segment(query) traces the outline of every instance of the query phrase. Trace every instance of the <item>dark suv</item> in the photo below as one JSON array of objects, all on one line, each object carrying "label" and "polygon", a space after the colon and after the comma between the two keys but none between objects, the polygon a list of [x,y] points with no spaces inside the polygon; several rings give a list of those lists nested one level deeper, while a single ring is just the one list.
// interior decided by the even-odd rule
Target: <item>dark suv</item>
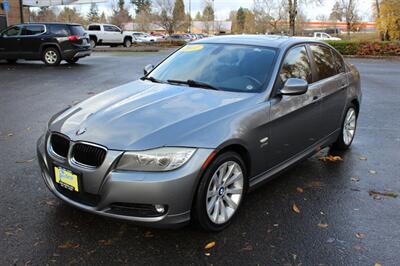
[{"label": "dark suv", "polygon": [[77,24],[53,23],[31,23],[16,25],[9,27],[0,33],[0,59],[5,59],[10,63],[15,63],[18,59],[33,60],[41,60],[48,65],[56,65],[60,64],[61,60],[65,60],[70,64],[76,63],[80,58],[91,55],[91,51],[88,36],[81,25]]}]

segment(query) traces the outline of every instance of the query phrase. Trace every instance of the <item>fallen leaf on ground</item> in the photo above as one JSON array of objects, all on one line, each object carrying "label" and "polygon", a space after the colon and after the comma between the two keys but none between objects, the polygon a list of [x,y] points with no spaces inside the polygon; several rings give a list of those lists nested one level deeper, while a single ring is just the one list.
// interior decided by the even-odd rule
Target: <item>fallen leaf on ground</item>
[{"label": "fallen leaf on ground", "polygon": [[338,161],[342,161],[343,159],[339,156],[328,155],[328,156],[321,157],[318,159],[325,162],[328,161],[332,161],[330,162]]},{"label": "fallen leaf on ground", "polygon": [[211,248],[215,247],[216,243],[215,241],[211,241],[213,242],[210,242],[203,248],[207,250],[207,249],[211,249]]},{"label": "fallen leaf on ground", "polygon": [[384,196],[391,197],[395,198],[398,197],[398,194],[395,192],[388,191],[382,192],[371,190],[369,192],[370,197],[371,196]]},{"label": "fallen leaf on ground", "polygon": [[300,210],[295,203],[294,203],[292,207],[292,210],[297,213],[300,213]]},{"label": "fallen leaf on ground", "polygon": [[13,133],[10,133],[6,135],[9,137],[13,136]]},{"label": "fallen leaf on ground", "polygon": [[308,183],[304,186],[307,188],[322,188],[325,184],[320,181],[312,181]]},{"label": "fallen leaf on ground", "polygon": [[351,181],[358,182],[360,181],[360,178],[357,176],[353,176],[355,177],[351,177]]},{"label": "fallen leaf on ground", "polygon": [[369,170],[369,173],[374,175],[377,174],[377,171],[373,170]]},{"label": "fallen leaf on ground", "polygon": [[383,266],[379,263],[375,263],[374,266]]},{"label": "fallen leaf on ground", "polygon": [[107,246],[112,244],[111,243],[112,241],[108,239],[108,240],[103,239],[98,241],[100,244]]},{"label": "fallen leaf on ground", "polygon": [[34,161],[34,159],[30,159],[28,160],[24,160],[16,161],[16,163],[30,163]]},{"label": "fallen leaf on ground", "polygon": [[63,244],[58,246],[59,248],[64,249],[72,249],[70,248],[74,249],[78,248],[80,245],[79,243],[75,243],[70,241],[67,241],[67,242]]},{"label": "fallen leaf on ground", "polygon": [[360,156],[359,159],[362,160],[367,160],[368,159],[367,156]]},{"label": "fallen leaf on ground", "polygon": [[298,187],[296,188],[297,192],[302,193],[304,192],[304,189],[300,187]]},{"label": "fallen leaf on ground", "polygon": [[358,251],[362,251],[366,249],[362,246],[360,245],[354,245],[353,248],[354,249]]},{"label": "fallen leaf on ground", "polygon": [[323,228],[327,228],[328,226],[328,224],[326,223],[320,223],[319,222],[318,227]]},{"label": "fallen leaf on ground", "polygon": [[151,231],[147,231],[144,236],[144,237],[149,238],[154,237],[154,235]]},{"label": "fallen leaf on ground", "polygon": [[361,233],[356,233],[355,236],[359,239],[364,239],[365,238],[365,234]]},{"label": "fallen leaf on ground", "polygon": [[247,245],[240,250],[244,251],[252,251],[253,250],[253,246],[252,246],[248,244],[249,245]]},{"label": "fallen leaf on ground", "polygon": [[211,254],[209,253],[205,253],[205,256],[211,256]]}]

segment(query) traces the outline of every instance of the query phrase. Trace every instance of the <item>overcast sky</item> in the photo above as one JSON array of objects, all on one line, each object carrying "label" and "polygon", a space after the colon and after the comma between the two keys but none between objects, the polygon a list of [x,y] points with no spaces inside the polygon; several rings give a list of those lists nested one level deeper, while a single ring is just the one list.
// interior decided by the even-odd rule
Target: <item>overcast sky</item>
[{"label": "overcast sky", "polygon": [[[215,0],[216,20],[223,20],[229,17],[230,10],[237,10],[239,7],[252,8],[253,4],[253,0]],[[305,13],[309,19],[316,19],[320,15],[324,15],[329,16],[332,8],[336,0],[322,0],[323,4],[322,5],[312,4],[307,4],[306,6],[302,6],[302,9]],[[363,18],[363,20],[367,20],[371,19],[371,8],[372,0],[358,0],[358,9],[359,13]],[[196,13],[204,8],[205,2],[204,0],[191,0],[192,6],[192,16],[195,16]],[[115,0],[111,0],[107,2],[109,3],[98,4],[100,10],[106,12],[106,14],[109,14],[112,4]],[[86,13],[89,8],[88,5],[83,5],[77,8],[81,10],[81,12]],[[185,6],[188,11],[189,0],[184,0]],[[130,2],[129,0],[125,0],[126,3]]]}]

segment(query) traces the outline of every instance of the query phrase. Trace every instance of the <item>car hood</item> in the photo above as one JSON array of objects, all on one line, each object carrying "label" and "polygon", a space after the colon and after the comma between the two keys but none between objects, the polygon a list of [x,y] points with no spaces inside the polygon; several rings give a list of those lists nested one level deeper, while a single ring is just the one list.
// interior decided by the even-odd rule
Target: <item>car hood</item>
[{"label": "car hood", "polygon": [[179,145],[180,137],[201,128],[206,124],[212,122],[230,114],[248,101],[245,100],[253,98],[251,93],[241,93],[218,91],[166,84],[159,84],[138,80],[97,95],[74,106],[52,119],[49,125],[49,130],[62,133],[75,141],[87,141],[102,145],[109,149],[120,150],[138,150],[149,149],[157,147]]}]

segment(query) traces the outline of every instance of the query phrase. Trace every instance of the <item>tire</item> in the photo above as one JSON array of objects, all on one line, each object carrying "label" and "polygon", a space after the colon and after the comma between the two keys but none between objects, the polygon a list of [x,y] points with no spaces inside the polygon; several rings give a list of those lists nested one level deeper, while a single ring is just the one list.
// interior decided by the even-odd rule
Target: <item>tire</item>
[{"label": "tire", "polygon": [[67,63],[72,64],[76,64],[74,63],[78,62],[79,58],[74,58],[65,60]]},{"label": "tire", "polygon": [[51,66],[55,66],[59,65],[61,61],[61,57],[59,52],[57,48],[51,47],[44,49],[42,56],[42,61],[47,65]]},{"label": "tire", "polygon": [[[237,214],[247,190],[248,182],[245,165],[241,157],[236,152],[227,152],[220,155],[213,160],[207,168],[203,175],[197,190],[192,213],[194,221],[204,230],[214,232],[220,231],[229,226],[232,220]],[[228,171],[232,167],[231,175],[227,176]],[[221,173],[222,175],[222,180],[219,179]],[[232,182],[231,185],[227,183]]]},{"label": "tire", "polygon": [[132,46],[132,41],[128,38],[127,37],[124,41],[124,47],[128,48]]},{"label": "tire", "polygon": [[90,45],[91,49],[95,48],[97,44],[96,40],[94,39],[90,39]]},{"label": "tire", "polygon": [[8,59],[6,60],[8,64],[15,64],[17,61],[17,59]]},{"label": "tire", "polygon": [[347,109],[344,117],[342,123],[341,131],[339,136],[335,143],[331,147],[336,150],[341,150],[343,151],[349,149],[354,139],[355,133],[356,133],[357,121],[358,116],[357,109],[352,103]]}]

